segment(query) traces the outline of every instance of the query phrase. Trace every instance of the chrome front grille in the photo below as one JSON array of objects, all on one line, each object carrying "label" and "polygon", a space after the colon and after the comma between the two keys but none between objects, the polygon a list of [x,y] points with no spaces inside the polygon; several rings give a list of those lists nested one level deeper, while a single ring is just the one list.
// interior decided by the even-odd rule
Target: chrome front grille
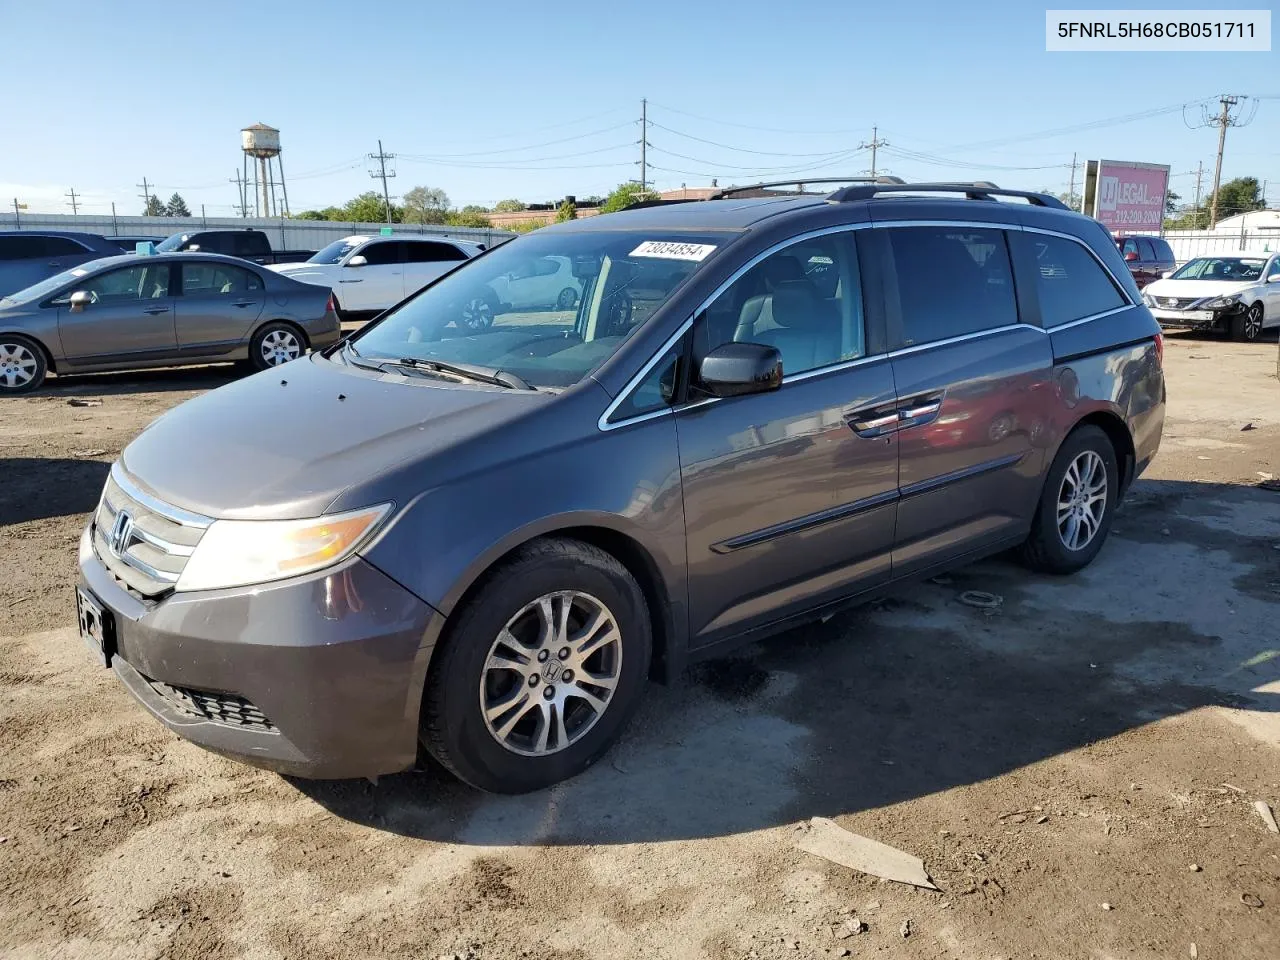
[{"label": "chrome front grille", "polygon": [[166,504],[143,492],[127,479],[119,464],[114,464],[94,519],[92,536],[95,552],[106,567],[132,590],[148,598],[154,598],[172,589],[177,582],[189,558],[212,520]]},{"label": "chrome front grille", "polygon": [[1199,298],[1156,297],[1155,300],[1158,306],[1170,309],[1185,309],[1196,303]]}]

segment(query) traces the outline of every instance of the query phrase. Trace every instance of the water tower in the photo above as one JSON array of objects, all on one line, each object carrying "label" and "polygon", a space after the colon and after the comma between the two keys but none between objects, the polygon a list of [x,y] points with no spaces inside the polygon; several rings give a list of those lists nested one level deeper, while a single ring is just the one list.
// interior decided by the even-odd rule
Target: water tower
[{"label": "water tower", "polygon": [[[283,215],[289,216],[287,195],[280,156],[280,130],[260,123],[241,129],[244,173],[243,183],[246,188],[249,183],[248,170],[252,157],[258,161],[254,167],[254,188],[255,214],[262,216],[277,216],[277,208],[275,190],[277,183],[281,189],[283,200]],[[242,195],[242,211],[247,216],[247,198]]]}]

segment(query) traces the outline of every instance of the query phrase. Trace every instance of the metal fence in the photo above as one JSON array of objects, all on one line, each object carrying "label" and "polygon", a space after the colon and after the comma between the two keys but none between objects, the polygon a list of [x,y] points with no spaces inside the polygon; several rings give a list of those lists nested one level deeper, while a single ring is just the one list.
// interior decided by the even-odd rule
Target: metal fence
[{"label": "metal fence", "polygon": [[[256,228],[266,232],[274,249],[318,250],[332,241],[354,234],[378,234],[387,224],[300,220],[280,218],[240,218],[194,217],[186,218],[48,214],[16,215],[0,213],[0,231],[33,230],[82,231],[106,236],[127,235],[143,235],[165,237],[173,233],[210,229],[233,229]],[[391,226],[395,234],[442,236],[475,241],[491,246],[517,236],[514,232],[495,228],[478,228],[398,223]]]},{"label": "metal fence", "polygon": [[[1146,235],[1160,235],[1171,245],[1176,262],[1180,265],[1198,256],[1238,254],[1242,252],[1257,253],[1280,252],[1280,229],[1256,229],[1237,232],[1207,231],[1167,231],[1162,234],[1152,232]],[[1136,232],[1126,231],[1126,236]]]}]

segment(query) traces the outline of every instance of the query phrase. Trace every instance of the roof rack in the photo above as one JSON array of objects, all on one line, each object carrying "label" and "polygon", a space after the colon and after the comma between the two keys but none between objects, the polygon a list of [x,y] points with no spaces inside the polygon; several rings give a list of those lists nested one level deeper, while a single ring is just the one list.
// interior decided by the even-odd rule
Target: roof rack
[{"label": "roof rack", "polygon": [[1000,188],[996,185],[987,181],[977,181],[969,183],[954,182],[906,183],[900,180],[895,183],[858,184],[835,191],[827,199],[831,202],[847,202],[872,199],[883,193],[963,193],[968,199],[993,201],[996,196],[1024,197],[1031,205],[1067,210],[1066,205],[1056,198],[1049,195],[1035,192]]},{"label": "roof rack", "polygon": [[629,205],[624,209],[631,210],[676,204],[700,202],[697,198],[672,198],[666,199],[661,198],[641,201]]},{"label": "roof rack", "polygon": [[890,176],[878,177],[828,177],[807,179],[803,178],[794,178],[789,180],[765,182],[725,188],[709,196],[708,200],[724,199],[736,194],[753,190],[760,190],[784,186],[802,186],[814,184],[873,184],[896,185],[905,183],[901,178]]}]

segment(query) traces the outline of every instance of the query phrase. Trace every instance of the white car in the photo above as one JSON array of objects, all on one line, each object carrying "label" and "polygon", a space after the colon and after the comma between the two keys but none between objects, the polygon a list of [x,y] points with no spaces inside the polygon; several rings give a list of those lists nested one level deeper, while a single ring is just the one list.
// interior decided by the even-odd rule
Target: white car
[{"label": "white car", "polygon": [[354,235],[333,242],[302,263],[270,265],[270,269],[300,281],[329,287],[335,295],[341,314],[363,314],[380,312],[401,301],[458,264],[479,254],[485,248],[481,244],[441,237],[422,237],[406,235],[374,236]]},{"label": "white car", "polygon": [[1265,252],[1258,254],[1241,253],[1234,255],[1198,257],[1142,289],[1142,298],[1162,327],[1223,330],[1237,340],[1255,341],[1265,329],[1280,326],[1280,253]]},{"label": "white car", "polygon": [[547,256],[535,258],[522,262],[518,269],[497,277],[489,284],[502,304],[513,309],[531,309],[535,308],[569,310],[577,304],[582,292],[582,282],[573,275],[571,262],[567,256]]}]

